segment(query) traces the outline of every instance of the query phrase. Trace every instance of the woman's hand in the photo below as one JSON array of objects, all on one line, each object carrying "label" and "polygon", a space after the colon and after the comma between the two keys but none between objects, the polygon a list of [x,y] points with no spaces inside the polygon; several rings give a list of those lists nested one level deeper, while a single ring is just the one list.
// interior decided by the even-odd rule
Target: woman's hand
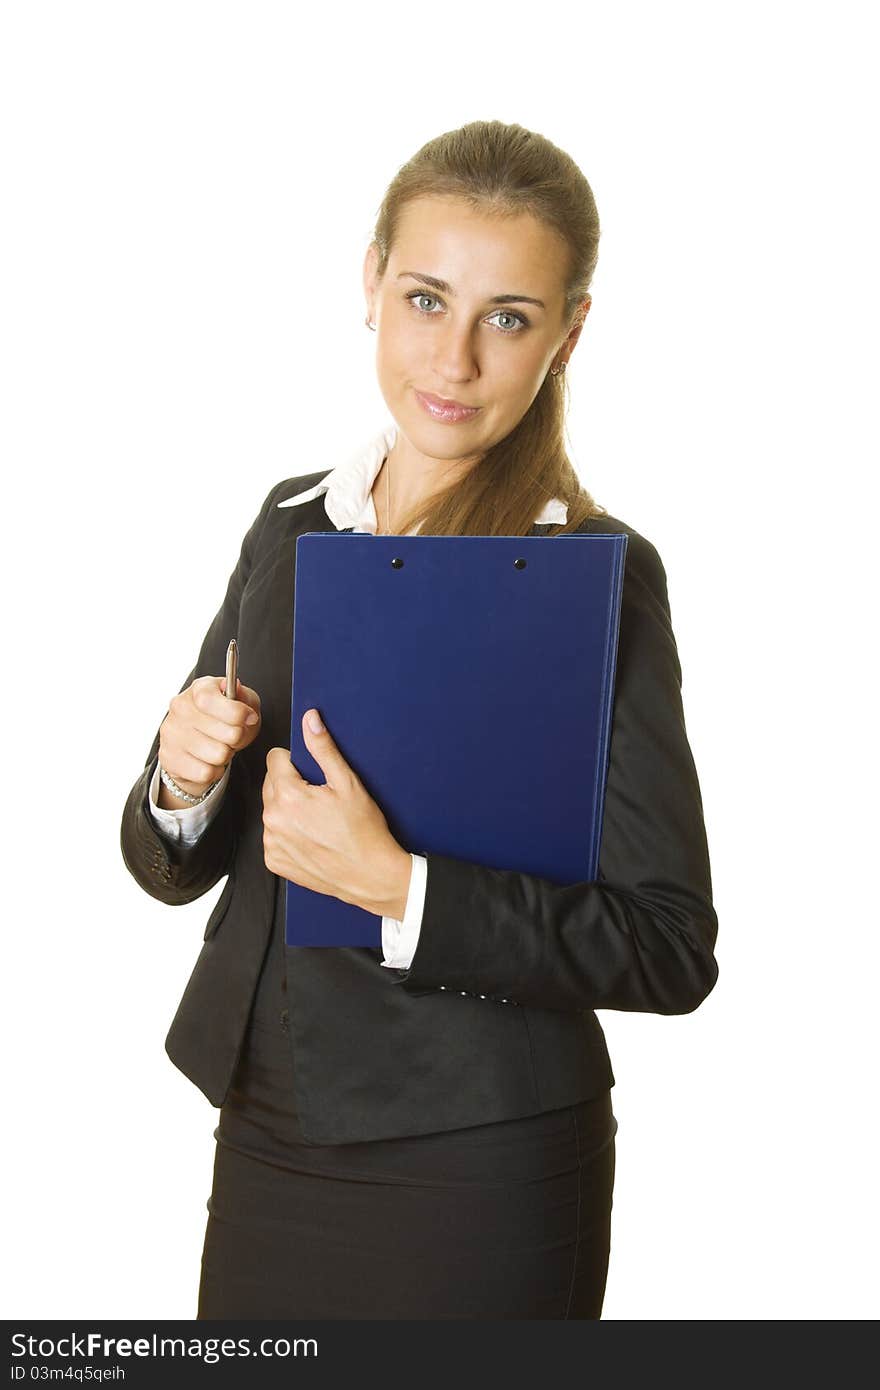
[{"label": "woman's hand", "polygon": [[158,759],[161,766],[190,795],[199,796],[222,775],[223,770],[235,753],[250,745],[258,735],[261,727],[261,702],[258,693],[236,681],[236,700],[225,697],[226,677],[205,676],[196,678],[187,689],[171,698],[168,712],[160,727]]},{"label": "woman's hand", "polygon": [[393,838],[382,811],[341,754],[327,729],[315,733],[308,722],[318,711],[307,711],[302,723],[305,745],[327,779],[323,786],[307,782],[290,761],[290,750],[272,747],[267,754],[267,770],[263,785],[263,840],[265,865],[273,873],[317,892],[331,895],[378,915],[403,919],[412,867],[411,855]]}]

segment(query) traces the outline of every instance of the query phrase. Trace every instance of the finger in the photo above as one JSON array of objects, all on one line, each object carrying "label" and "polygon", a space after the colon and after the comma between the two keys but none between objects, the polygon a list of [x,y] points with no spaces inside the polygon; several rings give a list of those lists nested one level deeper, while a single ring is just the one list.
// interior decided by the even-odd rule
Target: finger
[{"label": "finger", "polygon": [[244,704],[247,712],[261,713],[261,700],[257,691],[243,684],[238,678],[236,684],[235,699],[226,700],[226,679],[224,675],[218,681],[216,692],[230,707],[240,704]]},{"label": "finger", "polygon": [[281,748],[272,748],[268,750],[266,758],[267,776],[274,788],[287,782],[303,786],[309,785],[305,780],[291,761],[290,750]]},{"label": "finger", "polygon": [[261,714],[261,699],[259,693],[255,690],[243,684],[239,680],[237,691],[237,698],[248,705],[251,711]]},{"label": "finger", "polygon": [[[339,750],[317,709],[311,708],[305,712],[302,722],[303,734],[307,749],[323,771],[328,785],[332,787],[341,785],[355,776],[352,769]],[[312,726],[313,719],[321,728],[316,731]]]},{"label": "finger", "polygon": [[217,781],[224,775],[227,764],[218,764],[212,759],[203,759],[188,750],[177,749],[165,760],[159,755],[163,766],[179,781],[192,783],[196,785]]},{"label": "finger", "polygon": [[[168,704],[177,743],[182,744],[195,732],[233,748],[247,744],[253,733],[247,729],[246,720],[249,713],[248,707],[238,702],[226,701],[213,690],[204,686],[198,689],[194,687],[174,696]],[[231,707],[225,711],[224,703]]]},{"label": "finger", "polygon": [[188,732],[185,736],[191,743],[195,736],[222,746],[226,749],[226,757],[248,746],[255,736],[255,730],[240,722],[233,723],[214,718],[209,715],[197,710],[188,724]]},{"label": "finger", "polygon": [[[191,690],[191,700],[199,714],[196,724],[206,732],[217,738],[225,737],[222,728],[237,730],[253,729],[259,724],[261,716],[259,698],[254,691],[249,694],[256,698],[256,703],[242,699],[228,699],[215,685]],[[225,676],[221,682],[225,687]]]},{"label": "finger", "polygon": [[194,733],[199,733],[220,743],[225,744],[230,753],[238,753],[252,744],[257,735],[258,727],[251,728],[237,724],[226,724],[221,720],[210,720],[207,715],[198,715],[191,727]]},{"label": "finger", "polygon": [[[179,759],[188,757],[217,770],[217,776],[229,761],[234,749],[231,749],[227,742],[213,738],[202,733],[197,729],[190,727],[183,736],[183,740],[178,739],[176,751]],[[198,780],[196,777],[187,780]]]}]

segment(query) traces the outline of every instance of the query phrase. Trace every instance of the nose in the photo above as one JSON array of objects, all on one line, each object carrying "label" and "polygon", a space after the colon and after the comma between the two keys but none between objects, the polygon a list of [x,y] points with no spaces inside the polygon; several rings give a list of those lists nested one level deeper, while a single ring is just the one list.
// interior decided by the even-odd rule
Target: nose
[{"label": "nose", "polygon": [[450,323],[442,327],[434,339],[434,352],[432,366],[435,381],[461,384],[470,382],[479,376],[479,365],[475,349],[474,337],[465,327],[457,328]]}]

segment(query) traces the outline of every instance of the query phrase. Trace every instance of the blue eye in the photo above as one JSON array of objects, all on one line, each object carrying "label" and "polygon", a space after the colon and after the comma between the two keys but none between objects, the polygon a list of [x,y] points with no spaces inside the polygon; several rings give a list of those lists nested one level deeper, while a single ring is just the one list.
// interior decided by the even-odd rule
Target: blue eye
[{"label": "blue eye", "polygon": [[[490,317],[502,315],[518,322],[520,328],[498,328],[500,332],[507,334],[515,334],[529,326],[529,321],[522,313],[505,308],[498,308]],[[418,307],[416,300],[426,299],[438,304],[443,303],[436,296],[425,291],[412,291],[405,296],[416,312],[425,317],[434,316],[431,311],[425,311]]]}]

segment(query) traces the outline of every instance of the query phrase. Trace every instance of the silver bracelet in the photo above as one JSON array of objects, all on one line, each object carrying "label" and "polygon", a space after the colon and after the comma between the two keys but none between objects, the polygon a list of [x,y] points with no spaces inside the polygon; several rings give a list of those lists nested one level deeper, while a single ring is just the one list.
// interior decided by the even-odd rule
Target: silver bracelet
[{"label": "silver bracelet", "polygon": [[160,763],[159,768],[160,779],[173,795],[192,805],[200,804],[219,784],[223,777],[217,779],[199,796],[193,796],[183,790],[166,771],[162,768]]}]

